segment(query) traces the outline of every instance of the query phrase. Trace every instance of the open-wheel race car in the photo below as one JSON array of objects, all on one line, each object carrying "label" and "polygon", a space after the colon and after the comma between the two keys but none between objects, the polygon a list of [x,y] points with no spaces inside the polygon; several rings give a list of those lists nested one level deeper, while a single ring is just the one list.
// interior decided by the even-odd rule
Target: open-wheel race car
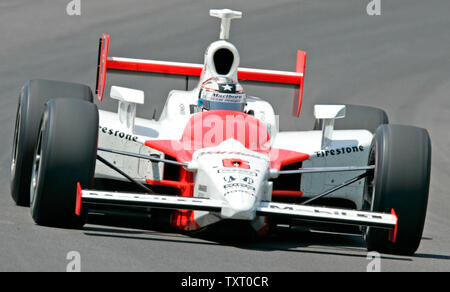
[{"label": "open-wheel race car", "polygon": [[294,87],[293,114],[299,116],[302,101],[306,52],[298,50],[295,72],[244,68],[238,66],[240,58],[236,47],[228,41],[231,20],[243,16],[240,12],[224,9],[210,11],[210,15],[221,18],[220,39],[210,44],[205,53],[204,64],[196,64],[112,57],[108,55],[110,39],[105,33],[100,40],[96,96],[101,101],[104,95],[107,73],[111,71],[176,75],[199,78],[199,83],[193,90],[172,90],[169,94],[159,119],[136,118],[136,105],[144,103],[144,91],[116,86],[111,87],[110,96],[118,101],[118,112],[97,110],[90,87],[81,84],[44,80],[31,80],[26,83],[20,94],[14,135],[11,165],[11,193],[17,205],[30,206],[33,220],[39,225],[80,228],[85,224],[88,214],[106,212],[140,213],[166,217],[169,224],[183,231],[197,231],[213,227],[220,222],[236,222],[260,234],[266,233],[276,224],[325,226],[329,231],[344,226],[354,226],[363,235],[368,249],[392,254],[413,254],[420,244],[426,213],[430,176],[431,143],[427,130],[418,127],[389,124],[387,114],[382,109],[353,105],[315,105],[314,110],[316,121],[312,131],[281,131],[273,107],[265,100],[248,95],[241,84],[250,81],[265,84],[284,84]]}]

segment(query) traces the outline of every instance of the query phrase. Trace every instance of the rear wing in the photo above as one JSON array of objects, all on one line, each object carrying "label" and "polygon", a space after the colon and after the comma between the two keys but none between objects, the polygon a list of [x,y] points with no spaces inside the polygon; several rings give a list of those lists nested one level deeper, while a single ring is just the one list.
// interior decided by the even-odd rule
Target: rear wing
[{"label": "rear wing", "polygon": [[[129,71],[147,73],[156,73],[174,75],[194,76],[199,77],[203,69],[203,64],[198,64],[137,59],[114,57],[110,57],[109,54],[110,35],[104,33],[100,39],[99,46],[96,89],[96,94],[99,101],[102,101],[106,82],[107,72],[113,70]],[[243,68],[238,68],[238,79],[241,81],[253,81],[266,83],[283,84],[292,85],[295,89],[292,112],[294,116],[299,117],[302,102],[306,56],[306,52],[301,50],[297,51],[296,72]]]}]

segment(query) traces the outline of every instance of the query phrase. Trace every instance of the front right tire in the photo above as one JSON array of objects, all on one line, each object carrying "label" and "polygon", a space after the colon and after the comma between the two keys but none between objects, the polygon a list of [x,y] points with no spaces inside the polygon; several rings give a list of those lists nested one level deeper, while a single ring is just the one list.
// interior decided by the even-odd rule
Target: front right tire
[{"label": "front right tire", "polygon": [[34,155],[30,190],[32,219],[39,225],[51,226],[67,228],[81,228],[85,221],[85,216],[75,216],[77,182],[79,182],[82,188],[89,188],[93,185],[97,152],[99,116],[97,106],[92,103],[75,99],[51,99],[47,104],[41,121],[36,150]]}]

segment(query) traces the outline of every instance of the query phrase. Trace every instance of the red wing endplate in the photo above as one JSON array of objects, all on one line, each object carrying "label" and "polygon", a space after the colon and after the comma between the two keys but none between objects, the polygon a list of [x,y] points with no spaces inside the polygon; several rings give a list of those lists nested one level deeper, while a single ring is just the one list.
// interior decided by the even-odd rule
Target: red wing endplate
[{"label": "red wing endplate", "polygon": [[103,34],[99,44],[98,62],[97,71],[96,93],[99,101],[102,101],[103,98],[106,81],[107,67],[107,62],[109,50],[109,44],[110,36],[106,34]]}]

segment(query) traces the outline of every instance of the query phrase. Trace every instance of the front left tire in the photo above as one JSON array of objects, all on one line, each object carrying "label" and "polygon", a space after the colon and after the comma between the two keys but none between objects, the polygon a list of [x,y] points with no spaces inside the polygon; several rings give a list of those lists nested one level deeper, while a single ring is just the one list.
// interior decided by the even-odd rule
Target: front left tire
[{"label": "front left tire", "polygon": [[369,160],[369,164],[375,164],[375,169],[366,180],[364,199],[366,208],[371,211],[389,213],[394,210],[398,218],[398,228],[395,242],[389,239],[389,230],[374,228],[367,228],[364,233],[366,244],[369,251],[376,251],[384,253],[403,255],[411,255],[415,253],[419,246],[422,236],[426,214],[429,191],[431,164],[431,142],[427,130],[418,127],[399,125],[381,125],[377,130],[373,139]]}]

